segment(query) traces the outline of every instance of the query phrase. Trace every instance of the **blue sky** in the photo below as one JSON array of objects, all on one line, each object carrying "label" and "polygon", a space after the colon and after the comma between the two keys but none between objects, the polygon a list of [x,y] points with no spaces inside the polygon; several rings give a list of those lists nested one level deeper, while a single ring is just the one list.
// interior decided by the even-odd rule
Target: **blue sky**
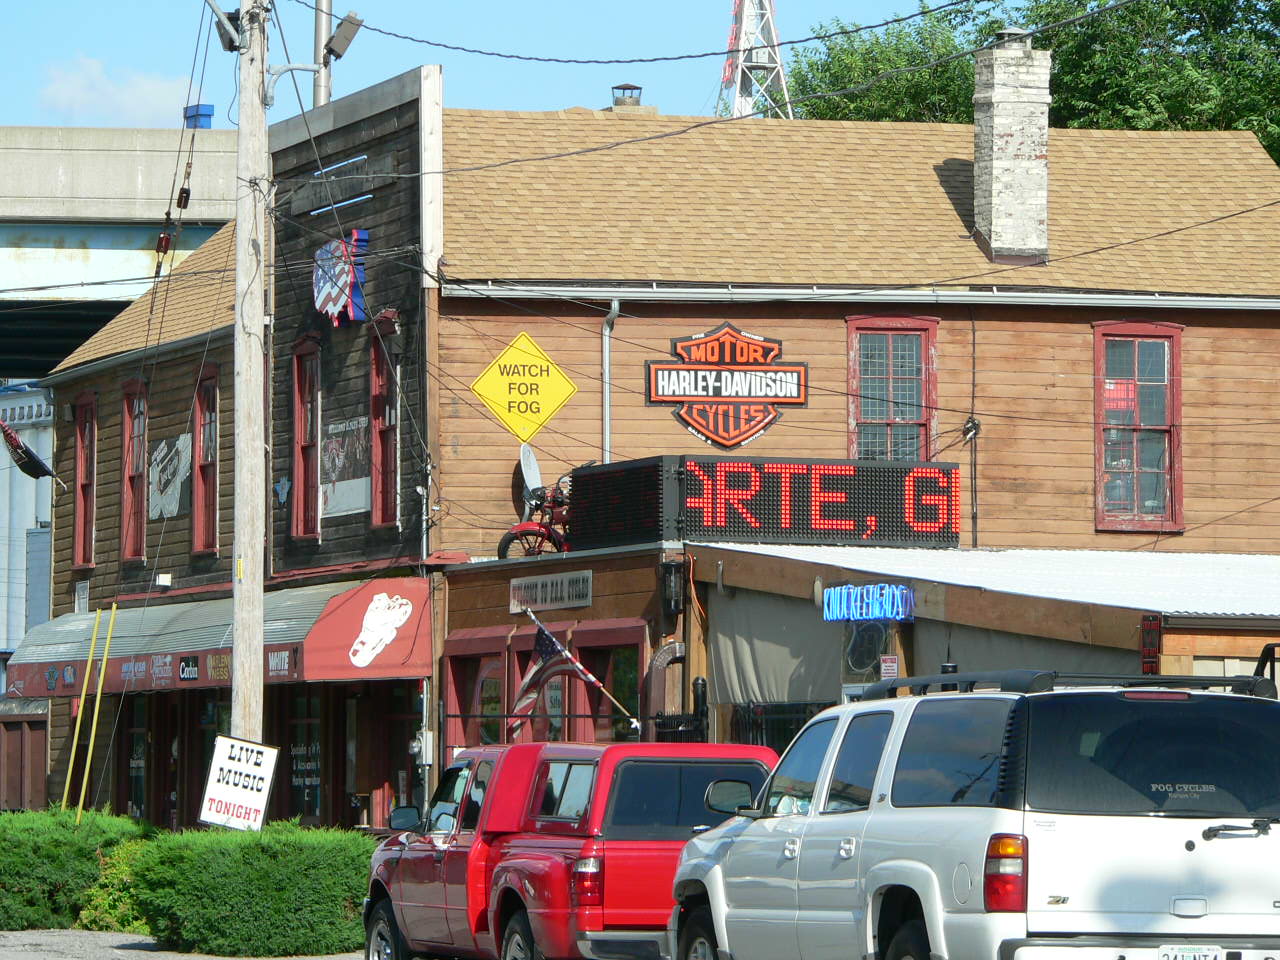
[{"label": "blue sky", "polygon": [[[204,0],[135,0],[127,5],[85,0],[49,0],[7,8],[7,87],[0,125],[177,127],[190,81],[198,85],[203,65],[203,102],[215,104],[215,128],[233,125],[236,59],[212,41],[206,58],[200,29]],[[354,7],[368,25],[422,38],[506,52],[577,58],[647,57],[724,49],[733,0],[624,0],[552,0],[546,3],[497,1],[464,3],[419,0],[332,0],[336,18]],[[346,56],[334,66],[333,92],[335,98],[427,62],[444,64],[445,106],[494,109],[546,110],[573,106],[604,107],[613,83],[630,82],[644,86],[644,100],[668,114],[708,114],[714,111],[723,61],[718,58],[649,65],[583,66],[533,64],[456,53],[378,34],[362,29]],[[774,0],[781,38],[807,37],[818,24],[835,18],[869,24],[916,8],[914,0]],[[314,13],[294,0],[276,0],[277,13],[269,39],[271,64],[311,61]],[[279,81],[272,122],[296,114],[300,107],[288,75]],[[311,105],[311,74],[296,73],[305,106]],[[223,0],[226,9],[239,0]]]}]

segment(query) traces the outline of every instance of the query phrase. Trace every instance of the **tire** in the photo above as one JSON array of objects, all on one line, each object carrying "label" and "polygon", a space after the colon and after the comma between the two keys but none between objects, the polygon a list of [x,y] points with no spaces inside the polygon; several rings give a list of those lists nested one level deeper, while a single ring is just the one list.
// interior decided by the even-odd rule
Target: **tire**
[{"label": "tire", "polygon": [[500,540],[497,553],[500,559],[507,559],[509,555],[520,556],[532,556],[555,552],[563,552],[563,541],[559,533],[554,530],[546,529],[535,532],[522,532],[508,531]]},{"label": "tire", "polygon": [[690,914],[680,933],[678,947],[678,960],[717,960],[717,943],[712,916],[709,907],[701,906],[694,909]]},{"label": "tire", "polygon": [[504,932],[500,960],[543,960],[543,956],[534,940],[526,912],[522,910],[512,916]]},{"label": "tire", "polygon": [[900,928],[893,938],[885,955],[885,960],[929,960],[930,950],[926,929],[922,920],[915,920]]},{"label": "tire", "polygon": [[390,901],[384,898],[376,905],[371,913],[366,929],[365,948],[365,960],[409,960],[409,953],[396,923]]}]

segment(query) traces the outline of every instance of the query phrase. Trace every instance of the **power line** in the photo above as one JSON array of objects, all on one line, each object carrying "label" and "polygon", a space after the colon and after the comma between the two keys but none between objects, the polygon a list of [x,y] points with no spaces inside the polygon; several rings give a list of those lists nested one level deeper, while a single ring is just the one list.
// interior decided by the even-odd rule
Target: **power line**
[{"label": "power line", "polygon": [[[569,65],[623,65],[660,63],[744,55],[756,50],[765,50],[848,36],[903,23],[959,6],[973,5],[974,0],[953,0],[938,6],[873,24],[854,27],[768,45],[751,46],[685,54],[630,58],[564,58],[493,51],[425,39],[374,26],[365,21],[363,29],[394,38],[436,48],[474,55],[517,61]],[[292,0],[297,4],[315,12],[318,8],[306,0]],[[995,0],[984,0],[994,4]]]}]

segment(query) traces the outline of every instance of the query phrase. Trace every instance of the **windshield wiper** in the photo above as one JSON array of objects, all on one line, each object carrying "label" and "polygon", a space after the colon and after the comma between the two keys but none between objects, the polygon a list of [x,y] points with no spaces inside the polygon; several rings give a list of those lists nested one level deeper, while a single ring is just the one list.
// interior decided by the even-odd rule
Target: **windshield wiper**
[{"label": "windshield wiper", "polygon": [[1254,819],[1250,824],[1221,824],[1208,827],[1202,831],[1202,838],[1207,841],[1224,834],[1231,835],[1247,834],[1249,831],[1253,831],[1252,836],[1257,837],[1269,834],[1272,824],[1280,823],[1280,817]]}]

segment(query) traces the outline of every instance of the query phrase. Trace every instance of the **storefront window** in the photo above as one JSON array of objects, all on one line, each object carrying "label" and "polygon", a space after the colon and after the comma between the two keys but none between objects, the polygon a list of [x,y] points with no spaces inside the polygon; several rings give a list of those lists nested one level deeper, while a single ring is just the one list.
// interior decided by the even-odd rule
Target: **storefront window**
[{"label": "storefront window", "polygon": [[128,791],[126,812],[128,816],[138,819],[146,817],[147,730],[146,711],[147,698],[143,696],[134,696],[129,698],[129,724],[126,734],[128,746]]},{"label": "storefront window", "polygon": [[298,685],[292,699],[289,722],[290,738],[290,814],[307,818],[320,816],[321,798],[320,696],[306,685]]},{"label": "storefront window", "polygon": [[390,774],[394,800],[393,806],[421,805],[422,795],[419,769],[409,751],[409,746],[423,722],[420,683],[396,683],[392,688],[389,719],[390,733]]},{"label": "storefront window", "polygon": [[[478,734],[478,744],[488,744],[501,742],[503,722],[503,706],[501,660],[495,657],[482,659],[478,666],[470,712],[476,717],[474,721]],[[468,743],[473,742],[469,736]]]},{"label": "storefront window", "polygon": [[[588,666],[616,700],[620,702],[632,716],[639,716],[639,649],[634,644],[590,651]],[[595,707],[594,736],[596,741],[621,741],[638,739],[638,734],[625,714],[610,699],[595,691],[592,700]]]},{"label": "storefront window", "polygon": [[566,739],[566,722],[570,692],[570,678],[564,674],[548,677],[543,686],[533,709],[532,725],[533,739],[539,741],[562,741]]}]

